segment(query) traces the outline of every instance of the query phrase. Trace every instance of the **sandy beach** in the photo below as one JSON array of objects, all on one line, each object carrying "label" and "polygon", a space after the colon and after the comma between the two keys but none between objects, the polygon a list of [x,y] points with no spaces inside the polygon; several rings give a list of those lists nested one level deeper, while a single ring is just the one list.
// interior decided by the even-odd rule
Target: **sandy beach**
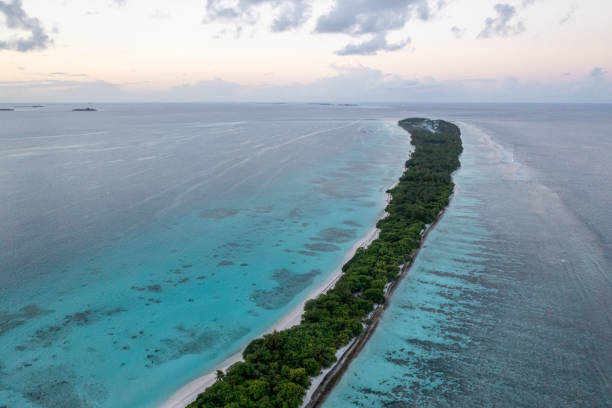
[{"label": "sandy beach", "polygon": [[[342,266],[353,257],[358,248],[366,248],[377,238],[380,231],[375,225],[346,253],[341,265],[315,290],[309,294],[306,298],[268,329],[264,334],[284,330],[299,324],[304,310],[305,303],[309,300],[315,298],[321,294],[325,293],[333,287],[342,274]],[[242,360],[242,356],[243,348],[240,351],[235,353],[204,375],[195,379],[181,388],[159,407],[162,408],[183,408],[188,404],[194,401],[198,395],[215,382],[217,369],[224,371],[233,364]],[[316,388],[315,383],[319,383],[331,367],[319,376],[314,378],[309,393]],[[385,204],[389,204],[392,196],[386,191],[391,189],[398,183],[396,183],[385,190],[384,195]],[[377,222],[388,214],[383,209],[377,218]],[[310,399],[308,394],[304,401],[305,405]],[[339,354],[346,350],[340,349]]]}]

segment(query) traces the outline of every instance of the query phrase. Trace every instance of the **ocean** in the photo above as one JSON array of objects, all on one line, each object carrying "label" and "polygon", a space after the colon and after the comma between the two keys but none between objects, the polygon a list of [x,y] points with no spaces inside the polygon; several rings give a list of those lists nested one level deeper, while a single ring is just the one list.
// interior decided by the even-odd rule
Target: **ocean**
[{"label": "ocean", "polygon": [[451,120],[461,127],[465,149],[452,202],[389,303],[376,332],[327,400],[325,407],[382,406],[606,406],[612,401],[612,258],[612,163],[612,105],[464,105],[368,104],[357,106],[314,104],[100,104],[97,112],[72,112],[73,105],[51,105],[0,114],[0,407],[155,407],[186,383],[203,374],[263,333],[323,282],[342,262],[346,252],[370,229],[384,208],[383,192],[396,181],[410,152],[409,135],[395,125],[400,118],[423,116]]}]

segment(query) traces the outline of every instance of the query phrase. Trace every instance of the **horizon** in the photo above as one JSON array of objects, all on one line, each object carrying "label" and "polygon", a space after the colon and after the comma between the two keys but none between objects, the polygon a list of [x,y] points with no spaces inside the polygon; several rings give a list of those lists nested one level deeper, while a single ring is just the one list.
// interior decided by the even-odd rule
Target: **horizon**
[{"label": "horizon", "polygon": [[287,102],[279,101],[205,101],[147,101],[143,100],[125,101],[103,101],[101,102],[76,100],[72,101],[53,102],[49,102],[33,100],[34,101],[14,102],[6,102],[0,101],[0,105],[16,108],[30,108],[37,104],[45,104],[37,107],[42,107],[56,105],[72,105],[79,104],[84,106],[89,105],[119,105],[150,104],[164,104],[173,105],[186,104],[197,105],[216,104],[221,105],[244,104],[275,105],[326,105],[342,107],[365,107],[372,108],[371,104],[396,105],[446,105],[450,106],[463,105],[540,105],[544,106],[548,105],[584,105],[603,106],[612,105],[612,102],[594,102],[582,101],[558,102],[552,101],[548,102],[530,101],[458,101],[454,102],[440,101],[352,101],[345,100],[341,101],[327,101],[323,100],[301,101],[291,101]]},{"label": "horizon", "polygon": [[612,103],[612,53],[608,52],[607,38],[612,38],[612,28],[606,20],[612,13],[612,3],[596,0],[580,3],[574,0],[526,0],[475,2],[470,0],[401,0],[372,3],[360,0],[188,0],[172,6],[160,0],[100,0],[84,3],[72,1],[0,0],[0,99],[3,103],[102,102],[257,102],[363,101],[372,102],[527,103]]}]

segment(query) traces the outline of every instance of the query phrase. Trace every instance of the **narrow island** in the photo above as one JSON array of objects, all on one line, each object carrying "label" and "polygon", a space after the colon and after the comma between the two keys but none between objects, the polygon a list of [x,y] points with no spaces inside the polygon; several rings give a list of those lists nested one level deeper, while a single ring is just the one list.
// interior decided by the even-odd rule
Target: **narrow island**
[{"label": "narrow island", "polygon": [[0,111],[13,111],[16,109],[12,108],[0,108]]},{"label": "narrow island", "polygon": [[[378,221],[379,236],[366,248],[359,248],[354,255],[342,268],[343,274],[331,289],[306,303],[300,324],[285,330],[273,332],[251,342],[242,353],[243,360],[233,364],[225,372],[217,371],[217,381],[199,395],[189,408],[240,408],[244,407],[273,408],[297,408],[304,403],[309,407],[319,406],[352,359],[368,340],[375,328],[386,301],[401,278],[408,270],[427,232],[436,222],[449,202],[454,186],[451,175],[460,165],[459,159],[462,149],[459,127],[446,121],[412,118],[400,121],[399,125],[410,133],[414,150],[397,185],[388,191],[392,198],[386,208],[387,216]],[[308,393],[309,401],[303,401]]]},{"label": "narrow island", "polygon": [[94,112],[98,110],[90,107],[86,107],[88,108],[76,108],[71,111],[76,112]]}]

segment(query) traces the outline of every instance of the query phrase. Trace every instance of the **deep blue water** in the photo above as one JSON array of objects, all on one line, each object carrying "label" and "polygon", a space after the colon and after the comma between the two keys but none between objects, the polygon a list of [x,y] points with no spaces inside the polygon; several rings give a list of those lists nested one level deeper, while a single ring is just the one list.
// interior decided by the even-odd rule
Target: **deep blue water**
[{"label": "deep blue water", "polygon": [[54,105],[38,110],[24,108],[0,115],[0,407],[154,407],[180,387],[235,352],[266,329],[328,277],[341,262],[345,253],[371,226],[382,209],[382,192],[397,179],[410,148],[408,135],[394,125],[398,119],[416,115],[453,120],[462,128],[465,147],[461,168],[455,175],[456,193],[445,216],[430,235],[411,272],[396,291],[376,333],[327,401],[326,407],[378,406],[608,406],[612,398],[612,213],[612,107],[608,105],[375,105],[348,107],[312,105],[217,104],[100,105],[97,113],[72,113],[72,105]]},{"label": "deep blue water", "polygon": [[461,169],[455,174],[456,192],[447,212],[428,238],[408,276],[401,282],[373,337],[347,371],[324,405],[328,407],[464,407],[487,406],[512,407],[603,407],[612,405],[612,264],[610,260],[612,236],[612,110],[610,106],[515,106],[434,108],[437,114],[457,121],[463,132],[464,150]]}]

